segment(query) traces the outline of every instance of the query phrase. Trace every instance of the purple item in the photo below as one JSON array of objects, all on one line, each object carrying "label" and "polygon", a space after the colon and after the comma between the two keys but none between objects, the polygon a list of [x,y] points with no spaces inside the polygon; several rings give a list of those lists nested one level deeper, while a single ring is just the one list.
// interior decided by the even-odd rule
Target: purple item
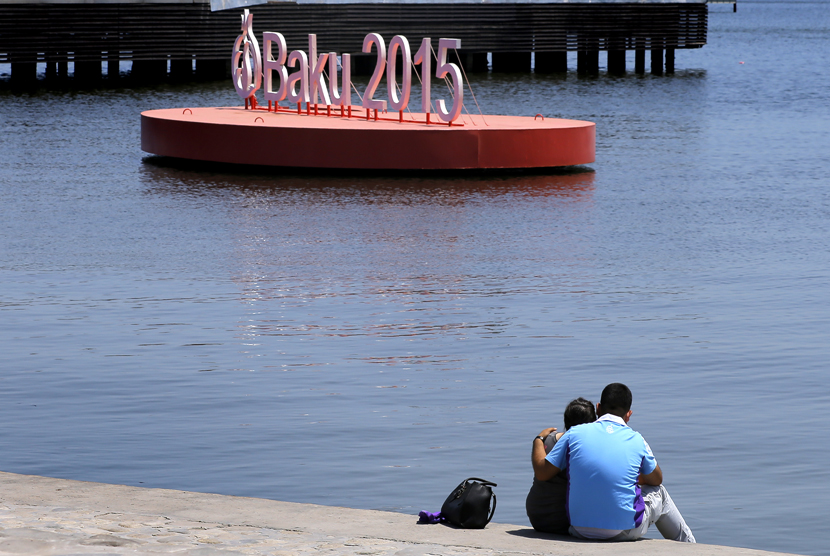
[{"label": "purple item", "polygon": [[421,511],[419,514],[419,519],[418,523],[426,523],[431,524],[443,522],[445,519],[440,512],[434,513],[433,512]]}]

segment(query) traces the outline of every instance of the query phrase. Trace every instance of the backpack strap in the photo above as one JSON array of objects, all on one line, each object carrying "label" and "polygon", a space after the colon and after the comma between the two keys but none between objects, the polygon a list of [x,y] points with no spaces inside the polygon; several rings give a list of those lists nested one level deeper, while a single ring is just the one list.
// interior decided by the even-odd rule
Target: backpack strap
[{"label": "backpack strap", "polygon": [[465,483],[471,481],[476,481],[482,484],[488,486],[495,487],[498,485],[497,484],[480,478],[472,477],[465,480]]},{"label": "backpack strap", "polygon": [[494,515],[496,508],[496,497],[495,493],[492,493],[492,508],[488,517],[485,525],[489,523],[492,519]]}]

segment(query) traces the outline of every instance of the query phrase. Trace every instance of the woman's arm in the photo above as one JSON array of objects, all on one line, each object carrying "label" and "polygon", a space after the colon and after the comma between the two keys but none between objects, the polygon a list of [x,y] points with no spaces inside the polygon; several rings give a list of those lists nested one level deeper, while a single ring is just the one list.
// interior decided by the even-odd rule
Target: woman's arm
[{"label": "woman's arm", "polygon": [[547,460],[543,438],[556,432],[556,428],[549,428],[542,431],[533,441],[532,453],[531,457],[535,478],[542,481],[549,480],[561,471]]}]

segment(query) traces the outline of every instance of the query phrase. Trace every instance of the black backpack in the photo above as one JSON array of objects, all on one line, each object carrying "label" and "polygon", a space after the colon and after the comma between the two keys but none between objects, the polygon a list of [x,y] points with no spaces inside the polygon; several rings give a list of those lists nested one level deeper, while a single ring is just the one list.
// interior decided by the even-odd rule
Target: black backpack
[{"label": "black backpack", "polygon": [[441,510],[441,516],[454,525],[464,528],[480,529],[485,527],[493,517],[496,506],[496,497],[491,487],[498,486],[494,483],[477,478],[468,478],[457,486],[443,504]]}]

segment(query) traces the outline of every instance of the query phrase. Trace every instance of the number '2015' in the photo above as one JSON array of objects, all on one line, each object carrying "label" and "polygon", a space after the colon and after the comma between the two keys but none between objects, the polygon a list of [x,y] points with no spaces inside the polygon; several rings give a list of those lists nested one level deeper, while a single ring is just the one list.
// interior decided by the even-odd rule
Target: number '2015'
[{"label": "number '2015'", "polygon": [[[296,104],[303,102],[318,104],[318,97],[324,105],[352,106],[351,89],[350,54],[342,54],[342,84],[338,87],[337,68],[337,55],[333,52],[317,55],[316,34],[309,34],[309,53],[297,50],[287,53],[286,42],[282,34],[275,32],[263,33],[264,44],[263,61],[264,95],[266,100],[277,102],[284,100]],[[374,95],[382,78],[386,74],[389,109],[400,112],[407,108],[412,86],[412,65],[422,65],[421,111],[426,114],[431,113],[431,38],[424,38],[418,51],[412,58],[408,39],[398,34],[389,42],[388,59],[386,44],[378,33],[370,33],[365,37],[362,49],[363,53],[371,53],[374,47],[377,57],[374,71],[364,93],[362,104],[364,109],[387,110],[387,100],[375,99]],[[452,83],[452,103],[449,110],[443,98],[436,101],[436,111],[440,120],[450,123],[459,117],[463,104],[463,87],[460,69],[456,64],[447,62],[448,50],[460,48],[460,40],[441,38],[439,42],[436,58],[435,78],[442,79],[449,77]],[[396,79],[398,49],[402,59],[400,93]],[[279,87],[275,92],[273,77],[275,71],[279,78]],[[329,84],[322,73],[328,63]],[[289,75],[287,69],[296,66],[299,70]],[[273,51],[275,43],[277,48],[276,57]]]}]

